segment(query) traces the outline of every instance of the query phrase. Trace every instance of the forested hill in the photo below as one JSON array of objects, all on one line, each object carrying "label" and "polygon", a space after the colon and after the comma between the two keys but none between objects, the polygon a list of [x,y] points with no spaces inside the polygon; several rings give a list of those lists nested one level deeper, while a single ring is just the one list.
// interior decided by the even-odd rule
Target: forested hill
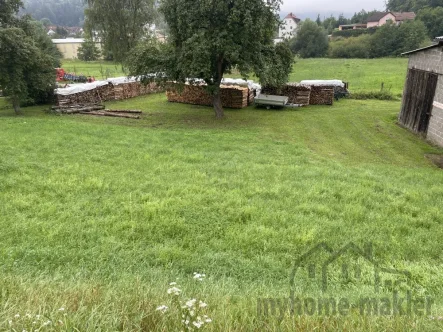
[{"label": "forested hill", "polygon": [[85,5],[83,0],[24,0],[25,9],[21,12],[32,15],[35,19],[40,20],[45,18],[50,20],[53,25],[68,26],[82,26],[84,22],[84,11]]},{"label": "forested hill", "polygon": [[417,12],[422,9],[427,8],[443,7],[443,0],[389,0],[385,3],[387,4],[387,9],[391,11],[402,12],[408,11],[412,11]]}]

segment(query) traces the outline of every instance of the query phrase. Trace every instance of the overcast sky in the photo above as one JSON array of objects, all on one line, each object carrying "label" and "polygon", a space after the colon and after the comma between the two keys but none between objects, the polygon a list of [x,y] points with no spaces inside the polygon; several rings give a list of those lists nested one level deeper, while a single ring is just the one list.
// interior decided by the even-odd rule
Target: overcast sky
[{"label": "overcast sky", "polygon": [[340,0],[336,1],[332,0],[311,0],[307,1],[295,0],[285,0],[281,8],[281,14],[285,15],[290,12],[292,12],[297,16],[301,18],[312,17],[312,15],[318,16],[314,13],[320,13],[322,18],[331,14],[344,13],[351,16],[354,12],[358,12],[362,9],[368,11],[376,9],[381,11],[385,9],[385,0]]}]

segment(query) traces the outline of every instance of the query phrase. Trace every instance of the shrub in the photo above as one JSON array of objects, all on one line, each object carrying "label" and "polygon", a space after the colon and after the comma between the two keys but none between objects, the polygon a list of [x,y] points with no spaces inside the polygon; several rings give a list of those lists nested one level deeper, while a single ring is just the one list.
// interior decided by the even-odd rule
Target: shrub
[{"label": "shrub", "polygon": [[358,37],[353,37],[344,39],[340,38],[334,41],[330,42],[328,52],[328,56],[332,58],[370,58],[370,52],[371,36],[366,34]]}]

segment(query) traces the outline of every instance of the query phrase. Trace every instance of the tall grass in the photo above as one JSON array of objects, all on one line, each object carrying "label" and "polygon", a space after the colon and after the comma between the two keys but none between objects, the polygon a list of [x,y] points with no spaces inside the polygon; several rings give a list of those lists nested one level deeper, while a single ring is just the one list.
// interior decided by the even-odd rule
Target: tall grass
[{"label": "tall grass", "polygon": [[[141,120],[80,116],[54,116],[43,112],[43,107],[25,108],[25,117],[15,117],[11,109],[0,110],[0,254],[0,330],[31,329],[26,314],[35,319],[37,314],[51,322],[45,329],[59,331],[172,331],[180,328],[180,320],[172,314],[163,314],[155,309],[167,302],[170,282],[178,282],[184,292],[207,302],[207,314],[213,321],[205,328],[210,331],[317,330],[327,331],[440,330],[443,313],[441,298],[443,272],[441,260],[443,174],[423,155],[443,152],[397,126],[398,102],[343,100],[330,107],[317,106],[293,110],[271,111],[257,109],[227,110],[227,119],[215,121],[211,108],[167,103],[163,94],[106,104],[110,108],[141,109],[145,112]],[[376,259],[385,266],[410,271],[421,292],[436,298],[434,317],[364,317],[353,311],[346,317],[270,317],[257,316],[257,298],[288,297],[289,276],[296,258],[319,241],[325,241],[337,249],[351,240],[360,245],[372,240]],[[299,281],[298,286],[303,297],[319,290],[320,285]],[[365,294],[366,284],[349,283],[345,289],[350,296]],[[208,277],[197,285],[192,278],[194,272],[205,273]]]}]

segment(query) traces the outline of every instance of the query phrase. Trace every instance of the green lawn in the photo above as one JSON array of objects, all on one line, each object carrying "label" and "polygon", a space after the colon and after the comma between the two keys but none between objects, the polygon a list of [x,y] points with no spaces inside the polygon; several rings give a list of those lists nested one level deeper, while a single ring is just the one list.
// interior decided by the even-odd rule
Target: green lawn
[{"label": "green lawn", "polygon": [[63,60],[62,67],[66,72],[73,73],[79,75],[92,76],[99,80],[115,77],[125,76],[122,66],[120,64],[116,64],[112,62],[103,61],[85,62],[78,60]]},{"label": "green lawn", "polygon": [[[443,188],[443,173],[424,157],[428,153],[443,152],[396,125],[399,102],[342,100],[331,107],[315,106],[295,110],[269,111],[252,108],[226,111],[227,119],[216,121],[210,108],[168,103],[162,94],[108,104],[112,108],[143,109],[142,120],[80,116],[57,116],[44,113],[42,107],[27,108],[23,117],[15,117],[11,109],[0,108],[0,254],[0,330],[29,330],[49,319],[48,331],[180,331],[175,311],[161,314],[154,309],[163,303],[171,307],[168,283],[176,280],[188,298],[197,296],[208,303],[207,313],[214,321],[208,325],[208,331],[292,331],[296,330],[347,331],[441,331],[442,322],[425,317],[362,317],[353,309],[349,316],[285,318],[257,316],[257,298],[289,296],[289,277],[295,258],[322,240],[336,249],[352,240],[361,247],[368,241],[373,241],[375,257],[383,266],[411,271],[414,292],[435,298],[434,317],[443,316],[442,288]],[[333,291],[353,298],[370,294],[369,280],[336,281]],[[321,286],[311,280],[299,279],[296,284],[298,295],[307,296],[318,294]],[[206,280],[200,283],[191,279],[194,272],[206,273]]]},{"label": "green lawn", "polygon": [[[379,91],[383,82],[385,89],[390,90],[393,94],[398,96],[402,93],[407,69],[407,58],[360,59],[297,59],[292,73],[289,80],[298,82],[307,79],[338,79],[350,82],[350,92],[364,92]],[[68,71],[94,76],[99,79],[116,76],[124,76],[121,66],[106,62],[97,62],[87,63],[79,61],[71,61],[65,60],[63,64],[63,68]],[[239,77],[238,73],[227,76]]]}]

